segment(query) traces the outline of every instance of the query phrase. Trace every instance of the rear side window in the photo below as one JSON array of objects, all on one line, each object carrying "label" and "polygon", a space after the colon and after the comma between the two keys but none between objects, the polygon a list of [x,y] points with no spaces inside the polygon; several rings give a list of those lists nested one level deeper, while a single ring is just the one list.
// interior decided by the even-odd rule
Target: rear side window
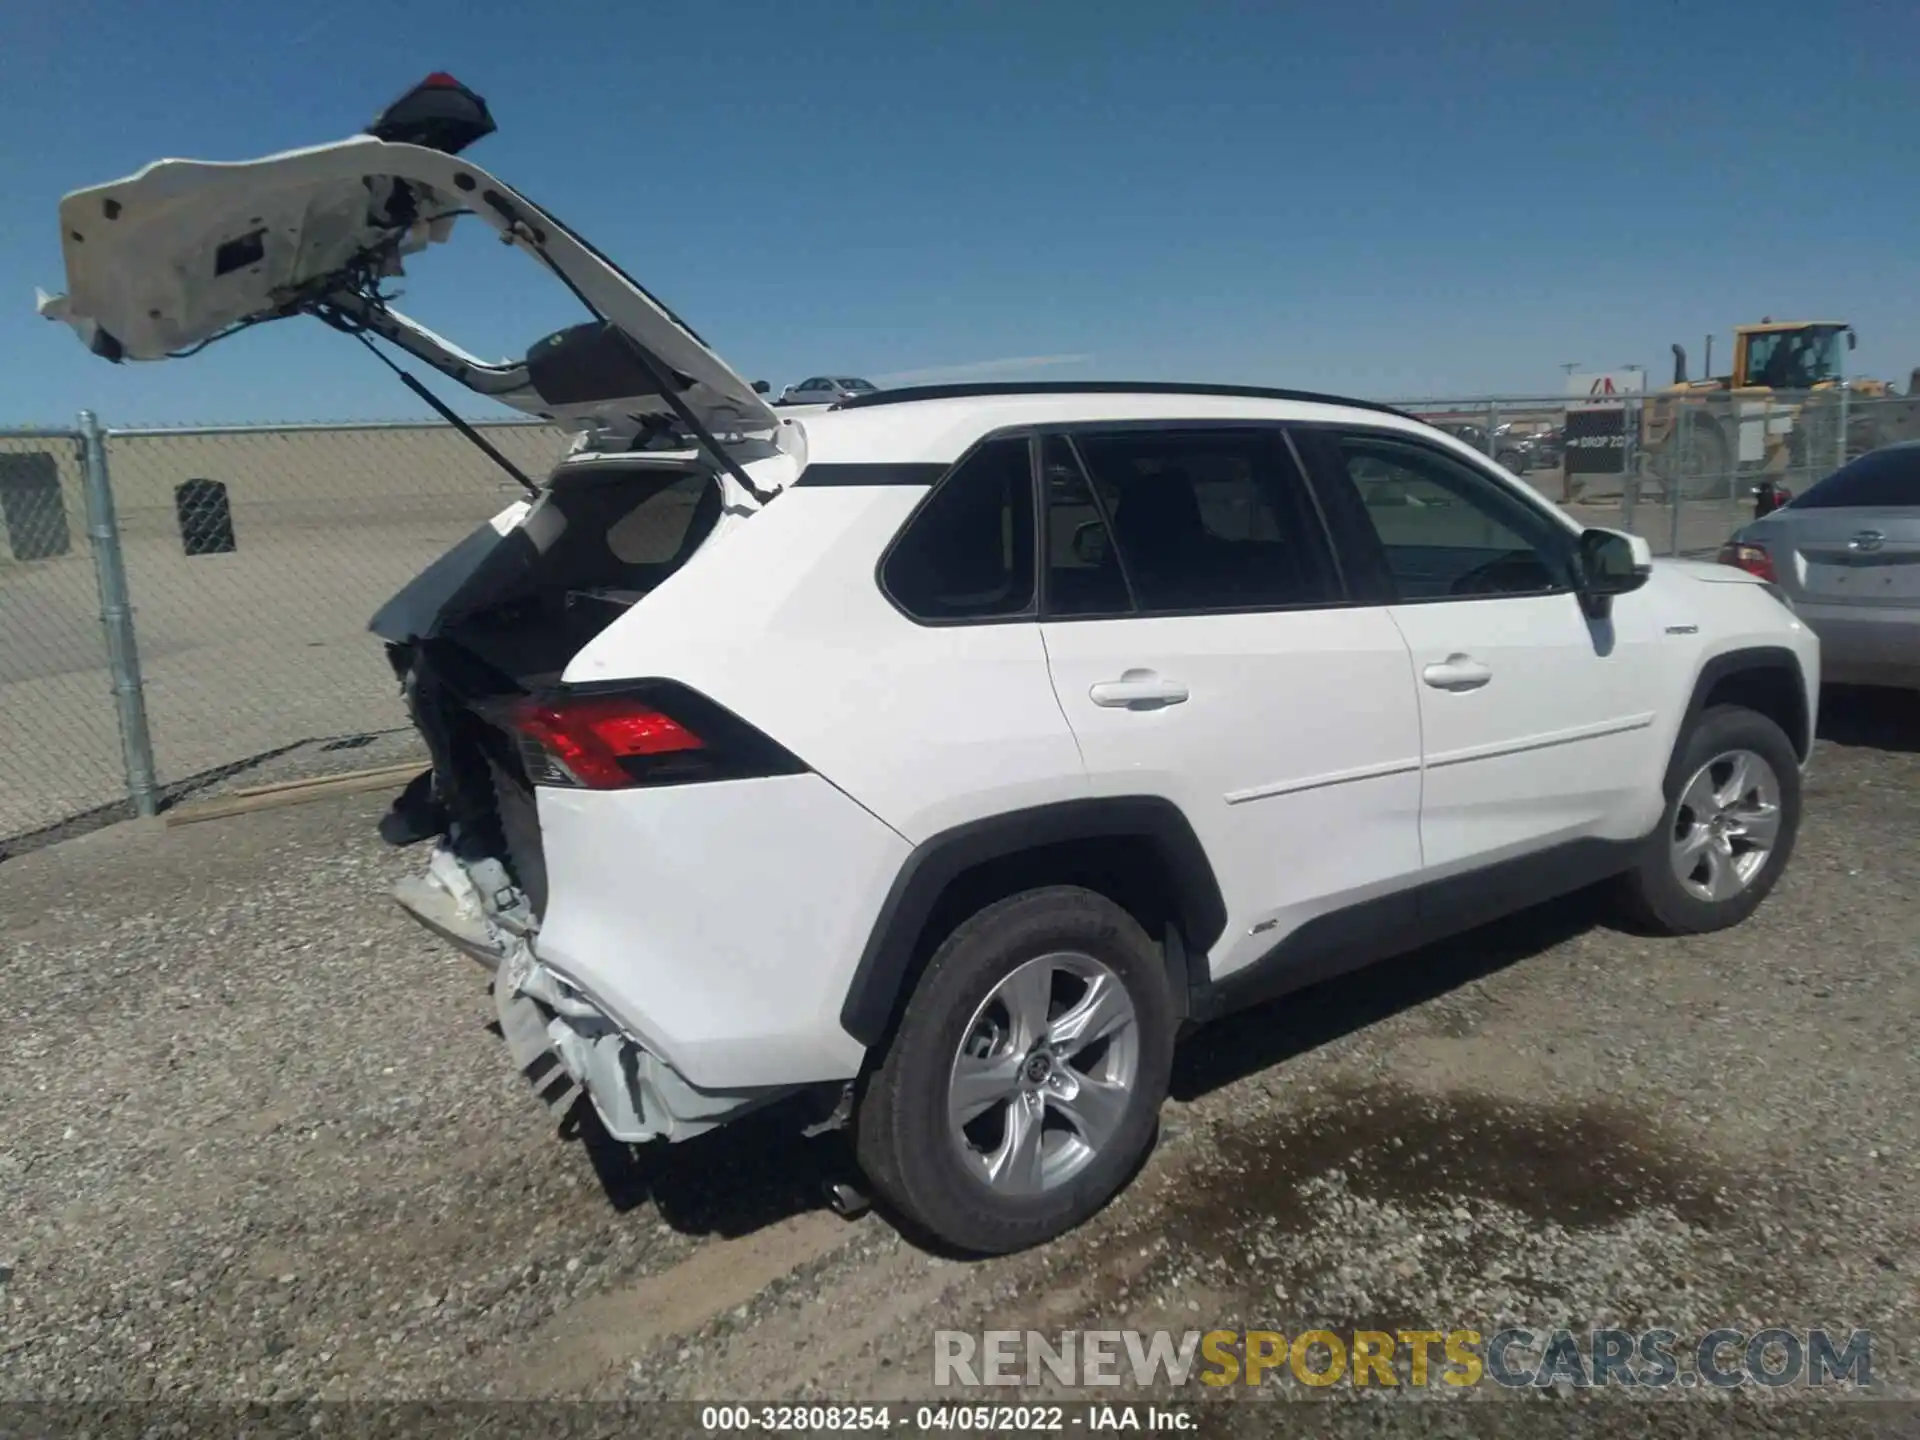
[{"label": "rear side window", "polygon": [[1824,508],[1872,508],[1920,505],[1920,446],[1901,446],[1875,451],[1858,458],[1818,482],[1790,503],[1790,509],[1801,510]]},{"label": "rear side window", "polygon": [[989,441],[950,473],[909,521],[882,566],[882,587],[909,616],[926,621],[984,620],[1032,614],[1035,596],[1034,500],[1028,441],[1022,437]]},{"label": "rear side window", "polygon": [[[1063,602],[1072,594],[1086,597],[1086,609],[1055,604],[1054,613],[1094,613],[1110,604],[1116,583],[1127,585],[1138,613],[1269,609],[1338,603],[1343,597],[1323,530],[1283,435],[1276,429],[1243,427],[1226,429],[1155,429],[1072,436],[1089,490],[1084,507],[1075,508],[1071,482],[1050,467],[1050,581]],[[1091,568],[1070,593],[1059,583],[1070,559]],[[1101,550],[1101,531],[1111,536],[1110,555]]]}]

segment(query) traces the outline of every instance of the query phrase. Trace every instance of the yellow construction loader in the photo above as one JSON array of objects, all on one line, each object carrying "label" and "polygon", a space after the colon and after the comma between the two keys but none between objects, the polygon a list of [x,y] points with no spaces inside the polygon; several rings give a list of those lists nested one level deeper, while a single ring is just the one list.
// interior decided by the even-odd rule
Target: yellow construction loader
[{"label": "yellow construction loader", "polygon": [[1646,470],[1667,490],[1692,499],[1734,495],[1743,479],[1790,477],[1805,485],[1853,456],[1897,440],[1920,437],[1920,367],[1915,368],[1904,396],[1884,380],[1846,376],[1844,360],[1857,341],[1852,325],[1839,321],[1774,321],[1735,327],[1731,374],[1689,380],[1685,348],[1674,344],[1674,384],[1650,395],[1641,407],[1640,451]]}]

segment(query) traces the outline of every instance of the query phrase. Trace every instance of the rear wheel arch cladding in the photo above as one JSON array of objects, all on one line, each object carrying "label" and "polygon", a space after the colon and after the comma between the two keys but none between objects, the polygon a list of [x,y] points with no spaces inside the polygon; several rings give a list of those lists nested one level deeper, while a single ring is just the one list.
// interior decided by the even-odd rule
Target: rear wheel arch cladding
[{"label": "rear wheel arch cladding", "polygon": [[1710,706],[1738,705],[1769,717],[1785,732],[1802,764],[1809,758],[1813,742],[1812,723],[1804,672],[1796,653],[1784,647],[1769,646],[1738,649],[1708,658],[1698,674],[1675,739],[1664,788],[1670,800],[1681,779],[1676,772],[1686,739]]},{"label": "rear wheel arch cladding", "polygon": [[[970,911],[1005,895],[1051,883],[1085,883],[1075,875],[1090,865],[1116,877],[1148,864],[1147,886],[1165,914],[1144,917],[1149,932],[1166,939],[1169,980],[1176,1012],[1185,1018],[1194,974],[1205,977],[1205,954],[1225,930],[1226,907],[1213,867],[1189,821],[1176,805],[1162,798],[1142,796],[1065,801],[968,822],[928,839],[915,849],[894,880],[874,922],[840,1012],[841,1028],[871,1050],[881,1045],[894,1029],[922,967],[947,926],[943,907],[957,902]],[[1134,914],[1144,896],[1124,892],[1107,896]],[[984,886],[976,895],[967,890],[970,879]]]}]

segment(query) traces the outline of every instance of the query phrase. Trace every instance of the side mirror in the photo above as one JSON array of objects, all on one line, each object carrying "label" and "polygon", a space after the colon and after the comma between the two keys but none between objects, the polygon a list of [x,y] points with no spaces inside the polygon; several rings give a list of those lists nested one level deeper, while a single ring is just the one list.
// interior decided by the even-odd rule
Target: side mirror
[{"label": "side mirror", "polygon": [[1583,609],[1591,618],[1603,618],[1610,614],[1612,597],[1632,592],[1643,586],[1651,574],[1652,558],[1650,545],[1644,538],[1609,529],[1589,528],[1581,534],[1577,547],[1579,573],[1578,586]]},{"label": "side mirror", "polygon": [[1857,344],[1857,334],[1853,329],[1849,328],[1846,332],[1846,342],[1847,348],[1850,352],[1855,349]]},{"label": "side mirror", "polygon": [[770,383],[763,380],[757,380],[752,383],[752,388],[755,394],[765,395],[770,393]]},{"label": "side mirror", "polygon": [[1099,567],[1105,563],[1108,553],[1108,538],[1105,524],[1099,520],[1089,520],[1075,527],[1071,543],[1074,555],[1084,566]]}]

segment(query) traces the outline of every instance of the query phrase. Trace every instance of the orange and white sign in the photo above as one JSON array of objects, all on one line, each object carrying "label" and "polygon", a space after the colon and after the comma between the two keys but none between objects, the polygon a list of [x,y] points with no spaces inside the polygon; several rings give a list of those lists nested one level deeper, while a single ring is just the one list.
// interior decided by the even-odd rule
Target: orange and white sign
[{"label": "orange and white sign", "polygon": [[1639,396],[1645,392],[1645,372],[1641,370],[1618,371],[1568,375],[1567,392],[1569,397],[1587,405],[1602,406],[1621,403],[1628,396]]}]

